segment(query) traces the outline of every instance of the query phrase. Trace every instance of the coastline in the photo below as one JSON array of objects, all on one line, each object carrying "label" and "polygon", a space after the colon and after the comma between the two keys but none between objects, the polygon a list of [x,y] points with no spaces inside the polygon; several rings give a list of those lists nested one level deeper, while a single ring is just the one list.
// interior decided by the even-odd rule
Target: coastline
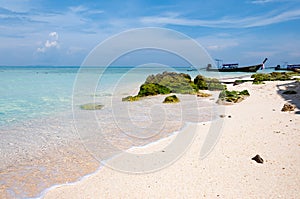
[{"label": "coastline", "polygon": [[[100,196],[109,198],[123,196],[127,198],[137,196],[143,193],[153,197],[170,197],[178,194],[193,197],[229,197],[244,196],[259,197],[263,192],[266,197],[297,197],[300,191],[296,186],[299,182],[300,164],[300,143],[298,143],[300,136],[298,127],[299,119],[296,113],[299,109],[294,113],[285,113],[280,110],[285,101],[277,92],[279,88],[278,86],[289,82],[268,82],[263,85],[254,85],[246,83],[234,87],[230,85],[229,89],[249,89],[251,96],[241,103],[226,107],[226,116],[231,116],[225,118],[221,138],[211,153],[204,160],[199,160],[199,149],[205,137],[205,133],[198,133],[196,139],[183,157],[169,167],[153,173],[136,175],[132,174],[121,173],[105,167],[71,185],[60,185],[45,192],[42,197],[49,198],[63,198],[67,197],[76,198]],[[157,148],[176,135],[172,135],[145,147],[133,150],[144,151]],[[261,166],[250,159],[258,153],[266,160]],[[208,131],[209,125],[201,125],[202,131]],[[240,187],[235,191],[231,188],[235,186]],[[136,187],[140,188],[137,192]],[[249,114],[240,114],[245,112]]]}]

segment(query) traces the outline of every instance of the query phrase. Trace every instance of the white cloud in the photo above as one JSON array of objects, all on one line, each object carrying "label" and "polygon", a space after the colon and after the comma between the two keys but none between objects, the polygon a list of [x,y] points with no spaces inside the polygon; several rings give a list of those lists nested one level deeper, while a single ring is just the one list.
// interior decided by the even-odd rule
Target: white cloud
[{"label": "white cloud", "polygon": [[55,39],[56,40],[58,40],[58,33],[56,32],[51,32],[50,34],[49,32],[49,37],[51,37]]},{"label": "white cloud", "polygon": [[37,52],[44,53],[49,49],[53,49],[61,47],[59,46],[58,37],[59,37],[57,32],[50,32],[49,35],[49,39],[45,41],[45,42],[42,47],[38,47],[37,50]]},{"label": "white cloud", "polygon": [[206,27],[225,28],[241,28],[256,27],[269,25],[282,22],[298,19],[300,19],[300,9],[295,10],[291,10],[279,13],[276,13],[273,11],[264,15],[258,16],[252,16],[243,18],[225,17],[218,20],[211,20],[191,19],[183,18],[168,16],[156,16],[144,17],[140,19],[141,22],[148,25],[158,25],[156,24],[165,25],[169,25],[192,26]]}]

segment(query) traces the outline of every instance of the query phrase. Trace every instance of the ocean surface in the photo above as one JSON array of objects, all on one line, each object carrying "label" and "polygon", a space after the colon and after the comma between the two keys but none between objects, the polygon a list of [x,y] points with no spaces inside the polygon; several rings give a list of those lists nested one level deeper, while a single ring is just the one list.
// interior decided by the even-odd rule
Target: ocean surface
[{"label": "ocean surface", "polygon": [[[0,66],[0,198],[20,198],[37,197],[46,189],[56,184],[61,184],[75,181],[99,168],[101,160],[95,158],[86,149],[92,146],[97,148],[99,140],[108,140],[120,150],[125,150],[131,147],[145,145],[167,136],[183,127],[186,122],[203,122],[212,120],[217,114],[213,107],[214,103],[191,96],[183,95],[179,97],[185,101],[178,105],[159,105],[164,97],[154,97],[134,103],[125,103],[121,101],[122,97],[136,94],[140,85],[144,82],[148,75],[169,71],[181,72],[190,74],[192,78],[199,74],[212,77],[225,78],[251,75],[243,73],[222,73],[208,72],[204,70],[194,71],[187,71],[188,67],[133,67],[125,66],[82,68],[78,66],[62,66],[58,67],[48,66]],[[97,111],[84,111],[80,109],[80,105],[94,102],[104,105],[104,109]],[[104,158],[108,158],[117,152],[104,142],[99,150]],[[101,134],[102,138],[95,134],[95,124]],[[261,72],[268,72],[271,70],[265,70]]]}]

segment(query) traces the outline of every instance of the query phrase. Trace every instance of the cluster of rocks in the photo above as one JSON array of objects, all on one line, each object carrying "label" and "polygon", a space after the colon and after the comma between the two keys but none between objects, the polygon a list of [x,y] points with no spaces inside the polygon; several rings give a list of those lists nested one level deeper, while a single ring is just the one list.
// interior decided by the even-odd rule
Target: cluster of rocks
[{"label": "cluster of rocks", "polygon": [[[122,101],[136,101],[141,99],[142,97],[151,96],[162,94],[178,93],[181,94],[196,94],[200,97],[207,97],[212,96],[207,93],[199,92],[199,90],[209,90],[213,91],[226,89],[226,85],[223,85],[218,79],[212,78],[207,78],[203,76],[199,75],[193,80],[191,79],[190,75],[182,73],[168,72],[164,72],[160,74],[152,75],[148,76],[144,84],[141,85],[139,92],[136,96],[128,96],[122,99]],[[174,100],[169,101],[166,103],[174,103],[180,100]]]}]

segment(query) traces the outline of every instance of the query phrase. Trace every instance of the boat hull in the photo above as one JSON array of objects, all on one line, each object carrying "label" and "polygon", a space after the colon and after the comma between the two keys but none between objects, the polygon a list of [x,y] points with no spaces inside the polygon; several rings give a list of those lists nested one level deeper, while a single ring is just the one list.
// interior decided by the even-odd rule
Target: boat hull
[{"label": "boat hull", "polygon": [[256,65],[243,67],[231,68],[220,68],[216,69],[208,67],[207,68],[206,70],[208,71],[217,72],[255,72],[264,66],[262,65],[264,64],[260,64]]}]

